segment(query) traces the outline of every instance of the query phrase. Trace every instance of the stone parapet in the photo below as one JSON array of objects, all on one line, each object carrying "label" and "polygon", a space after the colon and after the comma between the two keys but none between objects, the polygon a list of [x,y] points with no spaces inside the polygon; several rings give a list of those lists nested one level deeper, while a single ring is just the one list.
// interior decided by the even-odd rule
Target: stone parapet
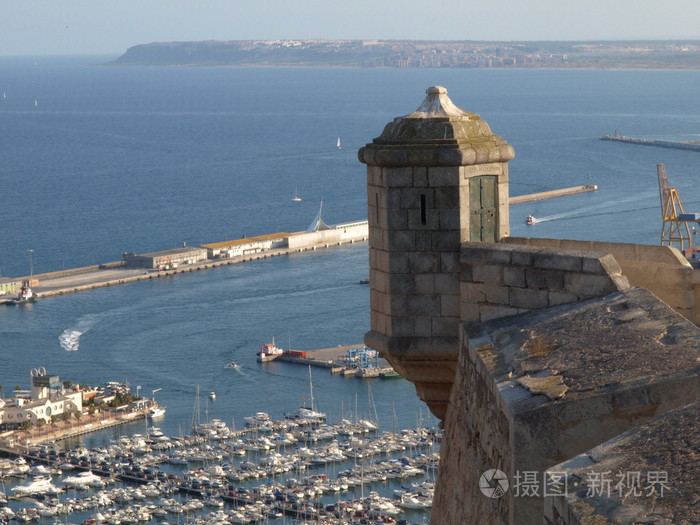
[{"label": "stone parapet", "polygon": [[461,255],[461,308],[462,322],[477,323],[496,318],[583,300],[626,289],[629,285],[615,259],[610,254],[499,243],[470,243],[463,244]]},{"label": "stone parapet", "polygon": [[675,248],[668,246],[555,239],[508,237],[503,242],[534,247],[584,251],[589,251],[612,254],[631,286],[640,286],[648,289],[673,308],[696,325],[700,325],[700,269],[694,268],[684,256]]},{"label": "stone parapet", "polygon": [[544,524],[549,525],[585,525],[595,523],[652,523],[656,525],[674,525],[700,523],[700,506],[698,502],[698,488],[700,484],[700,472],[698,468],[700,403],[693,402],[621,435],[569,460],[548,469],[546,481],[560,490],[545,499]]},{"label": "stone parapet", "polygon": [[[463,523],[541,523],[544,510],[542,480],[546,469],[667,412],[700,398],[700,350],[698,329],[645,289],[634,288],[597,298],[464,327],[464,343],[446,420],[443,460],[433,511],[433,523],[454,523],[449,516],[462,516]],[[487,467],[500,470],[507,474],[514,489],[503,507],[483,496],[476,480]],[[518,493],[517,483],[525,472],[537,474],[538,493]],[[461,477],[454,469],[456,456],[460,458]],[[459,502],[449,496],[455,493],[463,494]]]}]

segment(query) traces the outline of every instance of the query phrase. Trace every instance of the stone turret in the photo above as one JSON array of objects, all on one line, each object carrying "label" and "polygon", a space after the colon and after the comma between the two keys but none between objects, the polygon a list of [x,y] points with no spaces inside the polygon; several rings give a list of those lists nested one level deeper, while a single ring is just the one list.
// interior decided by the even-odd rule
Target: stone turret
[{"label": "stone turret", "polygon": [[371,302],[371,330],[365,337],[366,345],[377,350],[403,375],[415,384],[418,393],[436,416],[443,418],[455,372],[459,346],[460,300],[460,245],[469,241],[496,242],[509,234],[508,181],[508,161],[514,158],[513,148],[492,132],[487,123],[475,114],[464,111],[453,104],[444,87],[434,86],[427,89],[427,97],[416,111],[387,124],[382,134],[359,151],[359,160],[367,165]]}]

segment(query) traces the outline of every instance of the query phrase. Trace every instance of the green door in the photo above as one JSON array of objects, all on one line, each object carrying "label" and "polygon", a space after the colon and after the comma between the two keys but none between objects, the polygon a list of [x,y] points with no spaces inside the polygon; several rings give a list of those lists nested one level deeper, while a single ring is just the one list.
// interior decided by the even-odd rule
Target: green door
[{"label": "green door", "polygon": [[470,241],[497,242],[496,232],[497,228],[497,176],[482,176],[469,179],[470,221]]}]

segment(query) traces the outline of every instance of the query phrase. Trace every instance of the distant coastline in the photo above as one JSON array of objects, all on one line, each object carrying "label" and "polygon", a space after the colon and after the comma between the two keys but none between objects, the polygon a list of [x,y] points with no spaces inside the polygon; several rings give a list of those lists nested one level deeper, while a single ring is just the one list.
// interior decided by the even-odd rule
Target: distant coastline
[{"label": "distant coastline", "polygon": [[646,70],[700,70],[700,40],[638,41],[574,41],[528,42],[439,41],[401,40],[303,40],[248,40],[226,41],[158,42],[133,46],[116,59],[103,65],[173,66],[320,67],[406,68],[499,68],[522,69],[623,69]]}]

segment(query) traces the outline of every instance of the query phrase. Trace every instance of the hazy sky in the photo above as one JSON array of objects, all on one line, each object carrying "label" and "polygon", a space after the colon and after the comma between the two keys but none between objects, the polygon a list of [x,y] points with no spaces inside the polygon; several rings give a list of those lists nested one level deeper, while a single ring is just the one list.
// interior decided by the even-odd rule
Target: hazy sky
[{"label": "hazy sky", "polygon": [[219,40],[296,38],[372,39],[513,40],[700,39],[700,0],[351,0],[0,0],[0,55],[39,54],[120,54],[133,45],[158,41]]}]

